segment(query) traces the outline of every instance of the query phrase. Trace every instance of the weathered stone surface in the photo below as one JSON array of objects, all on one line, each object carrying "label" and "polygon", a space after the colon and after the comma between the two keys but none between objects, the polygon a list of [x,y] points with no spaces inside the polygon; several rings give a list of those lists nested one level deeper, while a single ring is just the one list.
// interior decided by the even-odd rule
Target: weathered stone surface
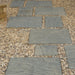
[{"label": "weathered stone surface", "polygon": [[38,55],[41,56],[48,56],[57,55],[58,54],[57,50],[57,46],[49,45],[36,45],[35,50],[35,55],[38,56]]},{"label": "weathered stone surface", "polygon": [[18,7],[23,7],[24,5],[25,0],[12,0],[11,5],[10,3],[10,7],[15,7],[13,8]]},{"label": "weathered stone surface", "polygon": [[10,60],[6,73],[6,75],[61,75],[61,67],[60,62],[58,58],[14,58]]},{"label": "weathered stone surface", "polygon": [[68,30],[64,29],[39,29],[35,30],[37,29],[32,29],[30,33],[29,42],[31,44],[41,44],[39,43],[44,44],[49,44],[47,43],[54,44],[58,44],[71,43],[71,40]]},{"label": "weathered stone surface", "polygon": [[26,3],[26,7],[36,7],[47,6],[51,6],[52,8],[52,1],[29,1]]},{"label": "weathered stone surface", "polygon": [[69,46],[65,46],[66,53],[68,58],[69,66],[70,68],[75,69],[75,45],[67,45]]},{"label": "weathered stone surface", "polygon": [[42,22],[42,17],[28,17],[19,16],[15,17],[10,17],[8,21],[7,27],[41,27],[42,23],[41,20]]},{"label": "weathered stone surface", "polygon": [[46,27],[63,27],[63,25],[61,17],[55,16],[49,16],[51,17],[46,17]]},{"label": "weathered stone surface", "polygon": [[37,15],[59,15],[60,16],[65,15],[65,11],[63,7],[37,7],[35,13]]},{"label": "weathered stone surface", "polygon": [[28,8],[24,7],[26,8],[20,8],[18,13],[17,16],[32,16],[33,8]]}]

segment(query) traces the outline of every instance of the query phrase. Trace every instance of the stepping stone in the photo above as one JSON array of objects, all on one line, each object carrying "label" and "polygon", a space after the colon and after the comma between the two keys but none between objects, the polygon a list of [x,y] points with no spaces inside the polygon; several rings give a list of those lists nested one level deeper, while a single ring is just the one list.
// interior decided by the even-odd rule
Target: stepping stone
[{"label": "stepping stone", "polygon": [[31,27],[41,27],[42,23],[42,17],[26,17],[18,16],[16,17],[10,17],[7,24],[7,27],[28,27],[26,28]]},{"label": "stepping stone", "polygon": [[64,8],[62,7],[37,7],[35,11],[35,15],[57,15],[61,16],[66,14]]},{"label": "stepping stone", "polygon": [[10,7],[16,8],[17,7],[24,7],[24,4],[25,0],[12,0],[12,3],[11,1]]},{"label": "stepping stone", "polygon": [[10,59],[10,60],[6,73],[6,75],[62,75],[61,69],[61,65],[59,59],[57,58],[14,58]]},{"label": "stepping stone", "polygon": [[54,56],[58,54],[57,50],[57,46],[49,45],[36,45],[35,50],[35,55],[38,56],[53,56],[54,54]]},{"label": "stepping stone", "polygon": [[26,3],[26,7],[36,7],[47,6],[51,6],[52,8],[52,1],[29,1]]},{"label": "stepping stone", "polygon": [[68,58],[69,67],[73,69],[75,69],[75,45],[67,45],[69,46],[65,46],[66,54]]},{"label": "stepping stone", "polygon": [[17,16],[32,16],[33,8],[28,8],[24,7],[26,8],[20,8],[18,13]]},{"label": "stepping stone", "polygon": [[46,27],[63,27],[63,25],[61,17],[56,16],[52,16],[50,17],[46,17]]},{"label": "stepping stone", "polygon": [[64,29],[32,29],[30,33],[29,42],[29,44],[59,44],[72,43],[71,40],[68,30]]}]

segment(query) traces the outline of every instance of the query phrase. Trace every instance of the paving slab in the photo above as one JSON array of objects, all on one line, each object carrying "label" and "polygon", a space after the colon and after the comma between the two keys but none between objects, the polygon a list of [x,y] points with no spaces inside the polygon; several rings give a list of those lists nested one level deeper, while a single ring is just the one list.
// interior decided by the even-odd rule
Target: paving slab
[{"label": "paving slab", "polygon": [[66,54],[68,58],[69,67],[73,69],[75,69],[75,45],[67,45],[69,46],[65,46]]},{"label": "paving slab", "polygon": [[61,66],[60,62],[58,58],[12,58],[9,63],[6,73],[6,75],[62,75],[61,70]]},{"label": "paving slab", "polygon": [[42,17],[28,17],[18,16],[16,17],[10,17],[7,24],[7,27],[28,27],[26,28],[31,27],[41,27],[42,23]]},{"label": "paving slab", "polygon": [[27,1],[26,6],[27,7],[41,7],[48,6],[52,7],[52,1]]},{"label": "paving slab", "polygon": [[45,24],[46,22],[45,26],[48,27],[63,27],[63,23],[61,17],[55,16],[49,16],[51,17],[46,17],[45,20]]},{"label": "paving slab", "polygon": [[29,8],[28,6],[28,8],[26,7],[24,8],[20,8],[18,12],[17,16],[32,16],[33,8]]},{"label": "paving slab", "polygon": [[72,43],[69,33],[70,32],[66,29],[33,29],[30,31],[29,44],[59,44]]},{"label": "paving slab", "polygon": [[35,48],[35,52],[34,50],[35,54],[34,52],[35,56],[53,56],[54,54],[54,56],[58,54],[57,50],[57,46],[51,45],[36,45]]},{"label": "paving slab", "polygon": [[12,0],[11,5],[10,3],[10,7],[14,8],[19,7],[24,7],[24,4],[25,0]]},{"label": "paving slab", "polygon": [[66,15],[65,11],[63,7],[37,7],[35,11],[35,15],[57,15],[61,16]]}]

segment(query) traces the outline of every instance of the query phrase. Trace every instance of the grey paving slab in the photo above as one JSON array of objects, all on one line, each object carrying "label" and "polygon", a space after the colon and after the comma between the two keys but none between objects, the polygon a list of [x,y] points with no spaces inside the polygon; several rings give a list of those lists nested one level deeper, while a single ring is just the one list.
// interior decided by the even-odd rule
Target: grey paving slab
[{"label": "grey paving slab", "polygon": [[30,33],[29,42],[31,44],[59,44],[72,43],[71,40],[68,30],[64,29],[39,29],[35,30],[37,29],[32,29]]},{"label": "grey paving slab", "polygon": [[75,69],[75,45],[67,45],[69,46],[65,46],[66,54],[68,58],[69,67],[73,69]]},{"label": "grey paving slab", "polygon": [[18,12],[17,16],[32,16],[33,8],[29,8],[28,6],[28,8],[26,7],[24,8],[20,8]]},{"label": "grey paving slab", "polygon": [[57,50],[57,46],[49,45],[36,45],[35,50],[36,51],[34,51],[36,56],[48,56],[57,55],[58,54]]},{"label": "grey paving slab", "polygon": [[26,3],[26,7],[37,7],[48,6],[52,7],[52,1],[29,1]]},{"label": "grey paving slab", "polygon": [[6,75],[62,75],[61,71],[61,67],[60,62],[58,58],[14,58],[10,60],[6,73]]},{"label": "grey paving slab", "polygon": [[25,0],[12,0],[12,3],[11,1],[10,7],[16,8],[17,7],[24,7],[24,4]]},{"label": "grey paving slab", "polygon": [[35,11],[35,15],[60,15],[58,16],[66,15],[65,11],[63,7],[37,7]]},{"label": "grey paving slab", "polygon": [[61,17],[55,16],[49,16],[51,17],[46,17],[45,20],[46,21],[45,24],[46,22],[45,26],[48,27],[63,27],[63,23]]},{"label": "grey paving slab", "polygon": [[7,24],[7,27],[41,27],[42,23],[42,17],[28,17],[19,16],[15,17],[10,17]]}]

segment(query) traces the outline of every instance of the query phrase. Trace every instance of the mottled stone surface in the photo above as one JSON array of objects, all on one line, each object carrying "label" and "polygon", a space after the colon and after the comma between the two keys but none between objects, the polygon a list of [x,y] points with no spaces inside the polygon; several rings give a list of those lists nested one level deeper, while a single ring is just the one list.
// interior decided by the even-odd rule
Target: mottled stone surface
[{"label": "mottled stone surface", "polygon": [[10,17],[8,21],[7,27],[41,27],[42,23],[41,20],[42,22],[42,17],[28,17],[19,16],[15,17]]},{"label": "mottled stone surface", "polygon": [[46,27],[63,27],[63,25],[61,17],[55,16],[49,16],[51,17],[46,17],[46,25],[45,23]]},{"label": "mottled stone surface", "polygon": [[25,7],[26,8],[19,8],[19,10],[17,16],[24,16],[22,15],[27,16],[32,16],[33,8],[29,8]]},{"label": "mottled stone surface", "polygon": [[71,43],[71,40],[68,30],[64,29],[36,29],[38,30],[32,29],[30,33],[29,42],[30,44],[34,43],[32,44],[36,43],[34,44],[41,44],[39,43],[43,44],[41,43],[48,44],[49,43],[54,44],[58,44]]},{"label": "mottled stone surface", "polygon": [[18,7],[23,7],[24,5],[25,0],[12,0],[11,5],[10,3],[10,7],[15,7],[13,8]]},{"label": "mottled stone surface", "polygon": [[51,6],[52,8],[52,1],[29,1],[26,3],[26,7],[36,7],[47,6]]},{"label": "mottled stone surface", "polygon": [[[33,46],[30,47],[29,43],[26,47],[26,44],[25,44],[27,41],[29,33],[27,29],[22,29],[21,31],[20,27],[18,31],[18,29],[6,28],[8,30],[4,30],[6,26],[7,20],[3,20],[1,21],[0,22],[0,75],[5,75],[5,72],[7,68],[7,66],[9,62],[9,58],[12,57],[16,57],[14,56],[19,57],[25,57],[25,55],[28,56],[32,56],[34,52],[33,48],[31,47]],[[54,8],[55,7],[64,7],[66,11],[67,16],[62,16],[63,24],[64,22],[64,27],[68,29],[69,27],[69,31],[71,35],[72,43],[73,44],[75,44],[75,0],[52,0]],[[59,45],[58,49],[58,53],[59,53],[58,57],[60,57],[62,67],[61,72],[62,70],[62,75],[75,75],[75,69],[71,69],[70,66],[68,69],[68,64],[70,63],[65,61],[67,60],[66,57],[67,57],[65,53],[64,46],[62,44],[60,45],[59,43],[58,47]],[[10,16],[14,16],[17,14],[15,13],[17,10],[15,12],[15,8],[10,8],[9,6],[8,12],[11,12],[7,14],[10,14]],[[11,1],[9,0],[0,0],[1,1],[6,3],[6,1]],[[41,0],[44,1],[50,1],[48,0]],[[66,45],[65,43],[64,45]],[[62,45],[63,47],[61,47]],[[1,4],[2,6],[2,3]]]},{"label": "mottled stone surface", "polygon": [[35,13],[37,15],[59,15],[60,16],[65,15],[65,11],[63,7],[37,7]]},{"label": "mottled stone surface", "polygon": [[7,71],[6,70],[6,75],[51,75],[49,74],[54,75],[61,75],[61,67],[60,62],[58,58],[14,58],[10,60]]},{"label": "mottled stone surface", "polygon": [[36,45],[35,50],[35,55],[39,56],[37,55],[42,56],[48,56],[57,55],[58,54],[57,50],[57,46],[49,45]]},{"label": "mottled stone surface", "polygon": [[66,53],[68,58],[69,67],[73,69],[75,69],[75,45],[67,45],[69,46],[65,46]]}]

